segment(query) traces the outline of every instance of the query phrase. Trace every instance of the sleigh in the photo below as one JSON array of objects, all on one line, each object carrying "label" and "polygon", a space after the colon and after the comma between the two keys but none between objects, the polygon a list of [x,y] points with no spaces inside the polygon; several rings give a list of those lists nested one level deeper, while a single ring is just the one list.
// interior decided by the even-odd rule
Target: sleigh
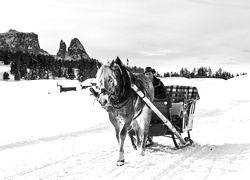
[{"label": "sleigh", "polygon": [[[196,102],[200,97],[199,96],[198,91],[196,87],[186,86],[180,86],[177,85],[173,86],[166,86],[167,92],[165,99],[155,99],[153,103],[156,108],[166,117],[175,128],[179,134],[187,133],[187,137],[184,137],[185,141],[193,142],[190,136],[190,132],[193,127],[193,121]],[[170,129],[155,112],[153,112],[149,132],[149,136],[163,136],[172,137],[173,141],[176,148],[179,148],[179,145],[176,140],[176,136],[174,134]]]},{"label": "sleigh", "polygon": [[[149,136],[164,136],[172,138],[173,141],[176,148],[178,149],[188,144],[192,144],[193,142],[190,136],[190,132],[193,127],[193,121],[196,101],[200,99],[197,88],[196,87],[186,86],[173,85],[171,86],[165,86],[167,90],[166,98],[162,99],[155,99],[152,104],[146,97],[144,100],[150,107],[153,111],[149,131]],[[132,87],[141,97],[140,92],[136,87]],[[187,137],[183,138],[181,133],[187,133]],[[177,139],[179,139],[181,144],[177,143]]]}]

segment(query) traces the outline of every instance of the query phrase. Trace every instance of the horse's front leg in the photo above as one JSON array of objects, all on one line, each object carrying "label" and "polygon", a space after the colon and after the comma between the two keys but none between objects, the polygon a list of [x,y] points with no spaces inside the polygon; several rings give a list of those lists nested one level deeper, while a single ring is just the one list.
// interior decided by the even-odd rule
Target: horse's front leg
[{"label": "horse's front leg", "polygon": [[127,128],[128,128],[125,124],[122,128],[122,129],[119,134],[119,142],[118,140],[119,146],[119,151],[118,149],[119,155],[117,163],[117,166],[120,166],[124,165],[125,161],[124,154],[124,144],[127,132]]},{"label": "horse's front leg", "polygon": [[118,148],[119,146],[118,151],[119,155],[117,163],[118,167],[119,166],[123,165],[125,161],[124,156],[124,151],[122,147],[121,149],[121,146],[124,142],[122,144],[121,139],[121,128],[122,130],[124,125],[120,123],[120,121],[116,119],[114,115],[111,113],[110,112],[109,117],[111,122],[115,128],[116,138],[118,142]]},{"label": "horse's front leg", "polygon": [[119,120],[114,117],[114,116],[110,115],[110,120],[113,125],[115,128],[116,136],[118,143],[118,152],[119,156],[118,154],[117,166],[121,166],[124,165],[125,161],[124,154],[124,144],[127,132],[129,126],[127,123],[126,126],[122,120]]}]

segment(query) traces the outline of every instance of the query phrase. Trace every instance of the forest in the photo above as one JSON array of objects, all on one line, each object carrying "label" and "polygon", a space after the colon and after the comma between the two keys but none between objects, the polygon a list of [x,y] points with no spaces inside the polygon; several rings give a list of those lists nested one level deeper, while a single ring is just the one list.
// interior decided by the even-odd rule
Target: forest
[{"label": "forest", "polygon": [[[68,61],[56,60],[54,56],[50,55],[42,55],[40,54],[36,55],[27,53],[19,52],[0,51],[0,61],[2,61],[4,65],[10,65],[10,72],[14,77],[15,80],[18,81],[22,79],[27,80],[50,79],[52,79],[64,77],[68,79],[76,79],[82,82],[88,78],[92,78],[96,76],[97,70],[101,65],[99,61],[95,59],[85,60],[83,59],[79,61]],[[9,75],[6,71],[3,75],[3,80],[8,80]]]}]

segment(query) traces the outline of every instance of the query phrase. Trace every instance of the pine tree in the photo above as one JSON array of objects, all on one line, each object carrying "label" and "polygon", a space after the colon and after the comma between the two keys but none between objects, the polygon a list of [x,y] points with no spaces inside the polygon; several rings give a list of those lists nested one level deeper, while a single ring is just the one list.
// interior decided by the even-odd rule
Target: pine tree
[{"label": "pine tree", "polygon": [[57,63],[57,74],[58,72],[57,77],[60,78],[63,76],[62,64],[62,62],[60,59]]},{"label": "pine tree", "polygon": [[74,80],[75,76],[74,71],[72,67],[69,67],[68,70],[68,78],[72,80],[73,78]]},{"label": "pine tree", "polygon": [[19,70],[16,63],[14,62],[12,62],[11,65],[10,73],[13,75],[14,75],[14,79],[17,81],[19,81],[21,79]]},{"label": "pine tree", "polygon": [[212,70],[209,66],[208,71],[208,77],[212,77]]},{"label": "pine tree", "polygon": [[27,79],[28,75],[27,77],[27,65],[24,63],[22,63],[20,69],[20,78],[22,78]]},{"label": "pine tree", "polygon": [[165,73],[164,72],[164,77],[170,77],[170,76],[169,72]]},{"label": "pine tree", "polygon": [[85,66],[84,61],[80,61],[78,65],[78,70],[77,77],[78,81],[83,82],[85,79],[84,75],[85,73]]},{"label": "pine tree", "polygon": [[2,58],[4,65],[9,65],[11,62],[10,56],[10,52],[6,51],[3,51]]},{"label": "pine tree", "polygon": [[198,77],[207,77],[207,69],[204,67],[202,67],[198,69],[197,72]]},{"label": "pine tree", "polygon": [[3,75],[3,80],[7,81],[11,78],[9,78],[9,74],[6,72],[4,72]]}]

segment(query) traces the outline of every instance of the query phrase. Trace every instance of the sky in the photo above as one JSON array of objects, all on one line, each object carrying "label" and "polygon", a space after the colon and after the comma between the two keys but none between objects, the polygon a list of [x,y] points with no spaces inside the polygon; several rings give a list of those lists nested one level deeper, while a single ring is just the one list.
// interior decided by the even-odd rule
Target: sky
[{"label": "sky", "polygon": [[225,71],[231,72],[235,74],[245,72],[250,73],[250,0],[214,0],[21,0],[0,1],[1,7],[0,16],[1,18],[0,33],[6,32],[10,29],[14,29],[21,32],[33,32],[38,34],[40,47],[49,53],[54,55],[58,52],[60,41],[63,40],[68,47],[72,38],[78,38],[85,48],[90,57],[98,60],[103,63],[114,60],[118,55],[125,64],[129,58],[129,65],[142,67],[151,66],[161,73],[168,72],[179,72],[181,68],[185,67],[191,72],[193,68],[206,67],[211,67],[214,74],[220,68]]}]

